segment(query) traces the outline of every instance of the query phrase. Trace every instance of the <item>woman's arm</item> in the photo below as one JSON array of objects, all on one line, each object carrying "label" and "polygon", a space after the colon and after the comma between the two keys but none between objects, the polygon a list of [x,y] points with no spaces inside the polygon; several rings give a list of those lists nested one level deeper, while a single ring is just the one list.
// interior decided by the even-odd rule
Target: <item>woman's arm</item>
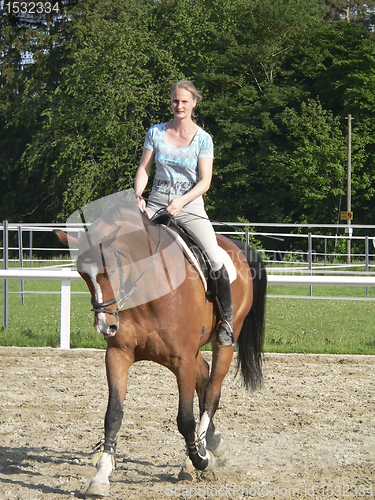
[{"label": "woman's arm", "polygon": [[211,184],[213,169],[213,158],[198,158],[199,181],[190,191],[183,195],[175,198],[168,206],[166,210],[170,215],[174,216],[188,203],[194,200],[200,196],[207,192]]},{"label": "woman's arm", "polygon": [[153,162],[154,154],[152,150],[144,148],[142,154],[141,160],[135,176],[134,187],[135,194],[139,208],[143,213],[146,207],[146,203],[144,199],[141,199],[142,194],[147,185]]}]

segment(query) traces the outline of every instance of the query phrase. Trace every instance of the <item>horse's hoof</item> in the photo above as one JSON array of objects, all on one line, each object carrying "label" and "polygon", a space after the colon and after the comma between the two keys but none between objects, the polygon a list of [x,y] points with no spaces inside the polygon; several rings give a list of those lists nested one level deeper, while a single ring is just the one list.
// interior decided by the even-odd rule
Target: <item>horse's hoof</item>
[{"label": "horse's hoof", "polygon": [[186,457],[186,458],[183,464],[179,473],[178,478],[180,480],[192,481],[194,478],[195,472],[196,470],[193,465],[189,457]]},{"label": "horse's hoof", "polygon": [[190,481],[196,478],[196,474],[199,472],[205,472],[213,469],[215,464],[215,458],[213,454],[206,448],[206,456],[208,460],[207,466],[203,469],[199,469],[195,468],[189,457],[186,458],[179,473],[178,478],[180,480],[185,480]]},{"label": "horse's hoof", "polygon": [[206,449],[208,460],[208,464],[204,471],[208,471],[213,469],[215,465],[215,457],[211,451],[207,449]]},{"label": "horse's hoof", "polygon": [[105,497],[109,495],[110,487],[109,482],[105,483],[91,482],[89,486],[84,495],[86,500],[92,500]]},{"label": "horse's hoof", "polygon": [[222,438],[220,433],[216,433],[211,439],[207,439],[207,449],[212,452],[215,457],[219,458],[223,456],[225,454],[226,450],[226,444],[224,439]]}]

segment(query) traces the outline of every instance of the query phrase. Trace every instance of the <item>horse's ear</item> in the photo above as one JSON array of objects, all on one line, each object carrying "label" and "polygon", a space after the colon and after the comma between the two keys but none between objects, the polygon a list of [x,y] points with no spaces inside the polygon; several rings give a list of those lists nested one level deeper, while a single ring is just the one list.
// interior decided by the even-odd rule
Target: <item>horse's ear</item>
[{"label": "horse's ear", "polygon": [[61,243],[72,248],[79,248],[79,244],[80,240],[69,235],[64,231],[58,230],[53,230],[53,231],[57,236]]},{"label": "horse's ear", "polygon": [[105,249],[109,249],[112,245],[113,243],[116,239],[119,232],[121,228],[121,226],[117,226],[115,230],[113,232],[106,236],[102,242],[103,246]]}]

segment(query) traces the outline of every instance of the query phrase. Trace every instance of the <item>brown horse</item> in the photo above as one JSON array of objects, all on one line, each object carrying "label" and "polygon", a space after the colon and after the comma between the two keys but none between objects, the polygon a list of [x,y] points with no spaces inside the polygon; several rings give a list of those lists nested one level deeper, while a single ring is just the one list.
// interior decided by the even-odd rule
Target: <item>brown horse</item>
[{"label": "brown horse", "polygon": [[[212,419],[218,406],[222,383],[231,365],[234,348],[220,345],[216,340],[216,330],[220,317],[213,297],[209,295],[191,260],[185,257],[178,245],[180,255],[176,254],[177,242],[175,234],[164,227],[155,225],[139,212],[123,210],[112,213],[111,220],[103,216],[88,228],[82,237],[73,237],[62,231],[55,231],[61,242],[78,250],[77,269],[90,290],[97,331],[105,336],[107,342],[106,363],[109,397],[105,421],[105,434],[95,474],[86,493],[88,497],[106,496],[109,492],[109,476],[112,470],[117,434],[121,426],[129,367],[138,360],[150,360],[169,368],[176,376],[179,393],[177,425],[186,443],[189,464],[201,471],[212,467],[215,453],[224,444],[220,434],[216,434]],[[217,235],[219,245],[229,254],[238,274],[231,286],[234,311],[233,326],[238,349],[237,367],[247,388],[255,389],[262,381],[261,367],[264,330],[265,296],[267,279],[263,262],[258,253],[250,247]],[[211,370],[201,355],[200,347],[212,342],[212,363]],[[193,400],[195,390],[199,398],[200,420],[197,429],[193,411]],[[164,282],[168,284],[168,290],[161,291]]]}]

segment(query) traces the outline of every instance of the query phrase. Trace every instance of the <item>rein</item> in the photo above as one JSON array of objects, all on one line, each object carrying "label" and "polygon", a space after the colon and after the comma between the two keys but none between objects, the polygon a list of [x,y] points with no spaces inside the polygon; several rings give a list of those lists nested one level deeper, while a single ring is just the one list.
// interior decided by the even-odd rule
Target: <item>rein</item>
[{"label": "rein", "polygon": [[[151,269],[159,253],[163,241],[172,218],[171,217],[166,225],[162,236],[159,241],[152,260],[147,268],[138,278],[133,284],[129,292],[126,293],[123,270],[122,268],[120,255],[128,259],[130,259],[128,255],[117,249],[113,246],[108,250],[107,254],[112,251],[115,255],[117,266],[119,272],[120,286],[120,295],[105,302],[96,302],[91,297],[91,303],[93,307],[91,310],[96,313],[103,313],[112,315],[118,318],[118,312],[137,290],[139,284]],[[116,303],[117,303],[117,309],[113,311],[106,308]],[[100,247],[103,264],[104,264],[104,256],[102,250],[102,246],[100,243]]]}]

